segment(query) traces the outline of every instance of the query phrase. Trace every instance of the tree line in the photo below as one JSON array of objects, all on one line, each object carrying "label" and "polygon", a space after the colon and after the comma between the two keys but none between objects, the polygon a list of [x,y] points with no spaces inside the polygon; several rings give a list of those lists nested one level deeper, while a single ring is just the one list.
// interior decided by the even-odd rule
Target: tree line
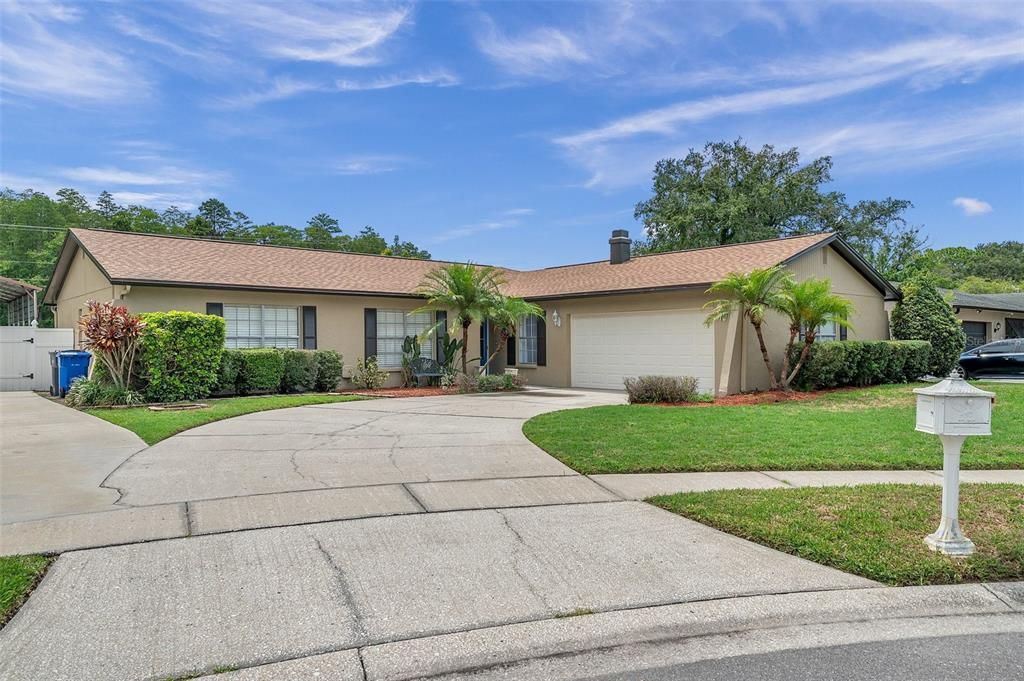
[{"label": "tree line", "polygon": [[344,233],[338,220],[325,212],[315,215],[302,227],[269,223],[257,224],[244,213],[232,210],[217,198],[206,199],[194,213],[172,206],[161,212],[142,205],[119,205],[112,194],[106,191],[100,193],[95,203],[90,203],[82,193],[72,188],[61,188],[52,198],[45,193],[29,190],[18,193],[6,188],[0,191],[0,275],[45,287],[48,281],[68,227],[100,228],[127,232],[195,236],[242,242],[427,259],[431,254],[410,241],[403,241],[397,235],[389,242],[370,225],[354,234]]}]

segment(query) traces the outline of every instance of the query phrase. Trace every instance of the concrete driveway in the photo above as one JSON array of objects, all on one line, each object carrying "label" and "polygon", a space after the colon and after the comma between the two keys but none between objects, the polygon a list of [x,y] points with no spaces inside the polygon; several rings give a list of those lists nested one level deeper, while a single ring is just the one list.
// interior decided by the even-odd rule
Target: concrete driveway
[{"label": "concrete driveway", "polygon": [[118,497],[116,490],[99,486],[107,476],[131,455],[145,448],[146,444],[133,433],[83,413],[66,408],[32,392],[0,392],[0,522],[5,524],[54,516],[112,510]]},{"label": "concrete driveway", "polygon": [[554,410],[625,402],[621,393],[590,391],[534,389],[523,393],[374,400],[311,406],[251,414],[193,429],[161,442],[132,457],[106,481],[122,493],[122,505],[137,506],[305,490],[461,480],[477,480],[576,475],[573,471],[530,443],[522,433],[522,422],[535,415]]},{"label": "concrete driveway", "polygon": [[1004,617],[1006,629],[1020,625],[1010,598],[982,588],[952,594],[945,604],[928,597],[907,606],[904,596],[846,596],[884,591],[872,582],[741,540],[642,503],[628,501],[560,464],[524,439],[522,421],[544,411],[621,402],[619,393],[535,390],[519,394],[381,400],[306,407],[243,416],[190,431],[132,455],[106,480],[123,494],[117,510],[14,524],[0,527],[0,544],[5,552],[71,549],[59,557],[30,600],[0,633],[0,679],[168,679],[239,667],[230,678],[249,681],[281,678],[404,679],[610,646],[658,641],[695,625],[704,632],[720,603],[745,603],[717,614],[723,631],[743,630],[754,622],[773,630],[783,622],[863,621],[876,612],[930,617],[974,613]]}]

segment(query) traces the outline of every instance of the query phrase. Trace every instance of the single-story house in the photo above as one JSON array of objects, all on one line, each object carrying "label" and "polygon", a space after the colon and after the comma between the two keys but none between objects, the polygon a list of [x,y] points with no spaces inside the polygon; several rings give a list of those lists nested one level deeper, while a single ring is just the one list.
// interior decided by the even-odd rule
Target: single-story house
[{"label": "single-story house", "polygon": [[6,305],[7,325],[12,326],[29,326],[38,319],[38,295],[41,290],[40,287],[14,279],[0,276],[0,301]]},{"label": "single-story house", "polygon": [[[696,376],[703,390],[725,394],[766,387],[768,380],[752,329],[737,316],[705,327],[707,287],[730,273],[783,264],[797,277],[827,277],[836,291],[856,304],[849,339],[887,339],[890,330],[884,301],[898,298],[897,290],[836,234],[822,234],[633,257],[627,231],[614,231],[608,260],[529,271],[503,269],[503,292],[533,301],[544,309],[545,318],[527,320],[488,370],[496,373],[511,365],[534,386],[622,389],[624,377],[648,374]],[[427,273],[443,262],[180,237],[73,228],[69,231],[43,302],[54,307],[57,327],[73,327],[90,299],[118,301],[134,312],[184,310],[222,315],[227,323],[227,346],[237,348],[269,346],[336,349],[350,368],[358,357],[373,356],[398,379],[402,340],[448,318],[446,313],[412,313],[424,302],[414,292]],[[497,338],[487,324],[470,328],[470,356],[496,350]],[[782,317],[769,320],[766,333],[770,351],[779,361],[789,330]],[[821,329],[819,339],[846,339],[846,331]],[[435,355],[436,346],[428,343],[424,354]]]},{"label": "single-story house", "polygon": [[950,302],[967,335],[967,349],[1005,338],[1024,338],[1024,293],[978,294],[971,294],[958,291],[943,291],[944,295],[951,296]]}]

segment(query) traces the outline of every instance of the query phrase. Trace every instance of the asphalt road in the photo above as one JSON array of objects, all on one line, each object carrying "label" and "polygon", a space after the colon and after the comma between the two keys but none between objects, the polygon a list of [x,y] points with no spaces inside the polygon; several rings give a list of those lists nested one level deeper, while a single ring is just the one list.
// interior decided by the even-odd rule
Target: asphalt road
[{"label": "asphalt road", "polygon": [[729,657],[635,672],[588,677],[590,681],[821,681],[1007,681],[1024,679],[1024,633],[1004,633],[887,641],[819,648],[801,649],[754,655]]}]

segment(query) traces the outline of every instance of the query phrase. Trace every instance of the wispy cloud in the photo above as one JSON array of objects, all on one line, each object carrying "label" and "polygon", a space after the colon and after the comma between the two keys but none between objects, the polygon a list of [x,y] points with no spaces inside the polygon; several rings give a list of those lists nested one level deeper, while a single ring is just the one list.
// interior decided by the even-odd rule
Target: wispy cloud
[{"label": "wispy cloud", "polygon": [[960,208],[966,216],[971,217],[987,214],[993,211],[992,205],[983,200],[969,197],[958,197],[953,200],[952,204]]},{"label": "wispy cloud", "polygon": [[913,42],[878,52],[858,52],[848,55],[822,58],[810,66],[770,65],[760,71],[759,79],[809,81],[805,84],[752,90],[732,94],[693,99],[627,116],[598,127],[557,138],[555,142],[566,147],[574,147],[649,134],[669,135],[677,131],[679,125],[725,115],[757,113],[784,107],[801,106],[829,100],[874,88],[897,81],[934,82],[937,77],[946,79],[969,72],[980,73],[996,67],[1024,63],[1024,35],[1015,34],[987,40],[967,40],[959,38]]},{"label": "wispy cloud", "polygon": [[436,244],[472,236],[477,234],[516,228],[523,224],[522,218],[535,212],[532,208],[514,208],[503,211],[493,219],[484,220],[447,229],[439,233],[432,241]]},{"label": "wispy cloud", "polygon": [[237,35],[251,47],[271,57],[284,60],[322,62],[342,66],[368,66],[381,62],[379,50],[404,25],[411,20],[412,11],[409,7],[380,3],[353,3],[322,5],[299,0],[285,4],[274,2],[252,2],[242,5],[226,0],[198,0],[191,5],[218,25],[207,29],[221,36]]},{"label": "wispy cloud", "polygon": [[[780,128],[795,128],[790,122],[828,101],[833,121],[842,110],[836,101],[884,87],[901,86],[907,94],[979,77],[991,70],[1024,63],[1024,33],[1003,33],[969,40],[961,35],[910,41],[876,51],[855,50],[845,54],[832,53],[815,60],[765,64],[740,78],[762,86],[731,93],[707,95],[617,118],[602,125],[552,138],[554,142],[570,159],[590,172],[586,186],[612,186],[642,181],[649,173],[654,160],[702,143],[693,132],[711,125],[731,127],[744,136],[759,128],[764,115],[785,110],[789,118]],[[1012,124],[1004,106],[998,111],[985,109],[983,121],[967,120],[954,114],[944,118],[931,111],[922,112],[920,121],[906,117],[872,122],[859,115],[856,122],[817,133],[817,139],[805,132],[818,126],[817,117],[798,123],[807,146],[799,145],[803,152],[840,148],[862,157],[883,153],[876,145],[883,139],[897,148],[913,145],[921,154],[914,158],[901,157],[894,162],[922,164],[982,147],[994,136],[1007,140],[1006,130],[1019,130],[1019,121]],[[946,118],[959,119],[948,126]],[[1002,132],[993,125],[1007,125]],[[642,173],[636,166],[645,163]],[[935,137],[941,131],[945,139]]]},{"label": "wispy cloud", "polygon": [[1022,154],[1021,126],[1024,121],[1024,103],[1008,99],[999,103],[942,110],[931,109],[911,112],[899,118],[870,120],[817,131],[802,130],[790,138],[807,155],[832,155],[841,159],[844,170],[858,172],[874,172],[915,167],[926,167],[967,157],[985,154]]},{"label": "wispy cloud", "polygon": [[442,232],[433,239],[433,242],[440,243],[470,236],[481,233],[507,229],[518,226],[520,222],[514,219],[485,221],[464,225],[457,227],[448,229]]},{"label": "wispy cloud", "polygon": [[210,106],[214,108],[227,109],[237,109],[250,108],[261,104],[288,99],[295,96],[312,92],[324,91],[324,87],[317,83],[295,79],[285,76],[273,80],[267,87],[229,96],[221,97],[211,102]]},{"label": "wispy cloud", "polygon": [[133,63],[115,50],[101,45],[84,35],[73,26],[83,17],[79,8],[47,2],[33,3],[3,2],[0,6],[0,61],[3,65],[3,76],[0,80],[0,89],[9,93],[55,100],[65,104],[94,104],[102,102],[119,102],[148,96],[150,84]]},{"label": "wispy cloud", "polygon": [[343,175],[371,175],[397,171],[411,161],[407,157],[396,155],[353,155],[338,160],[334,165],[334,172]]},{"label": "wispy cloud", "polygon": [[359,81],[355,80],[337,80],[335,86],[338,91],[358,91],[379,90],[412,85],[447,87],[458,85],[461,81],[456,75],[444,69],[435,70],[416,74],[382,76],[375,79]]},{"label": "wispy cloud", "polygon": [[147,170],[134,170],[111,166],[98,167],[83,166],[58,169],[56,175],[73,181],[96,185],[115,186],[158,186],[200,184],[210,184],[220,182],[223,178],[222,174],[200,170],[170,166],[155,167]]},{"label": "wispy cloud", "polygon": [[503,33],[489,17],[476,37],[477,47],[502,69],[513,75],[528,76],[553,77],[559,74],[561,68],[567,64],[581,64],[590,61],[591,57],[579,43],[577,38],[562,30],[552,27],[538,27],[514,36]]}]

